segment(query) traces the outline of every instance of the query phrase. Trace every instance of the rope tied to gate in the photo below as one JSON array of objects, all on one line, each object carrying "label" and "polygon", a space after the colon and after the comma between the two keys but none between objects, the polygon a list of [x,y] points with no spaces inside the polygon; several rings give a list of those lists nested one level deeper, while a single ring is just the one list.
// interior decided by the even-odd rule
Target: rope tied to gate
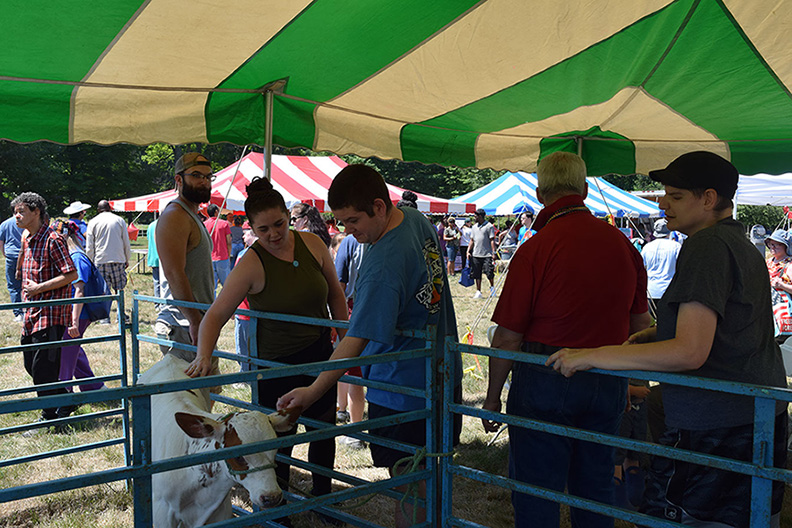
[{"label": "rope tied to gate", "polygon": [[[421,447],[412,455],[398,460],[393,466],[393,475],[403,475],[417,472],[420,468],[422,462],[427,458],[434,458],[453,457],[454,451],[443,453],[428,453],[425,447]],[[400,507],[403,515],[406,519],[407,515],[405,504],[408,498],[412,498],[414,503],[419,497],[419,481],[415,481],[408,484],[400,502]],[[418,509],[413,505],[412,524],[417,524],[417,519]],[[398,471],[403,465],[404,471]]]},{"label": "rope tied to gate", "polygon": [[[414,454],[398,460],[393,466],[393,475],[402,475],[417,472],[420,468],[421,463],[427,458],[453,457],[454,451],[447,453],[428,453],[426,449],[422,447],[416,450]],[[407,517],[405,502],[410,498],[417,502],[419,491],[418,486],[418,482],[412,482],[408,484],[400,502],[400,507],[405,517]],[[342,511],[351,511],[360,508],[369,502],[378,495],[372,494],[357,503],[348,505],[344,504],[334,504],[335,508]],[[278,476],[277,479],[283,489],[293,488],[308,498],[315,498],[314,495],[292,484]],[[417,524],[417,508],[413,508],[413,524]],[[401,466],[405,466],[404,471],[397,471]]]}]

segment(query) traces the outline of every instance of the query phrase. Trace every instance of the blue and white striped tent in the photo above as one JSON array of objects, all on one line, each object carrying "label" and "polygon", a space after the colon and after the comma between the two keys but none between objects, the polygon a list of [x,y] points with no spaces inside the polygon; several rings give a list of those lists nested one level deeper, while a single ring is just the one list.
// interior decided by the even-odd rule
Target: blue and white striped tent
[{"label": "blue and white striped tent", "polygon": [[[453,201],[475,203],[477,208],[483,209],[490,215],[511,215],[524,209],[526,205],[537,212],[543,207],[536,197],[537,178],[536,174],[521,172],[508,172],[496,180],[485,186],[454,199]],[[589,192],[584,204],[597,216],[612,214],[616,217],[654,217],[661,216],[661,212],[655,203],[633,195],[599,178],[587,177]]]}]

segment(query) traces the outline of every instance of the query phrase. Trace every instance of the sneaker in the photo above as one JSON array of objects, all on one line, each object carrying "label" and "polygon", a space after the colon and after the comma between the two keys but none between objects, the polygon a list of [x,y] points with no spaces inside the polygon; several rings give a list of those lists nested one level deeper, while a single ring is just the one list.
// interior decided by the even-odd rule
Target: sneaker
[{"label": "sneaker", "polygon": [[366,443],[363,441],[353,437],[343,436],[339,438],[339,443],[343,444],[350,448],[355,450],[362,449],[366,447]]},{"label": "sneaker", "polygon": [[336,416],[336,423],[343,424],[347,424],[350,420],[350,415],[348,411],[337,411]]},{"label": "sneaker", "polygon": [[111,323],[109,318],[105,318],[97,321],[97,324],[104,325],[110,325]]},{"label": "sneaker", "polygon": [[[49,432],[50,428],[48,427],[37,427],[39,428],[30,429],[21,433],[22,438],[28,438]],[[55,418],[46,418],[43,416],[39,416],[31,425],[39,423],[47,422]]]},{"label": "sneaker", "polygon": [[481,291],[478,291],[474,294],[473,298],[476,299],[482,298],[482,294]]},{"label": "sneaker", "polygon": [[21,323],[19,322],[23,322],[24,318],[22,314],[21,314],[14,316],[14,322]]}]

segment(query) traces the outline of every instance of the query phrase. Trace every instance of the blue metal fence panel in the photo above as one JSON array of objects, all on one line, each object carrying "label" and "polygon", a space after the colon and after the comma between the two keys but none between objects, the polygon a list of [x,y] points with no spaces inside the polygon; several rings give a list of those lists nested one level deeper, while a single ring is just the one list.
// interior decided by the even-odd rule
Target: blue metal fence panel
[{"label": "blue metal fence panel", "polygon": [[[121,380],[123,388],[91,393],[0,401],[0,413],[28,411],[52,406],[56,402],[89,403],[117,398],[125,403],[123,409],[94,413],[90,417],[123,414],[125,437],[2,462],[1,466],[122,443],[126,446],[127,467],[0,491],[0,502],[125,479],[134,479],[135,526],[151,526],[151,476],[155,473],[274,448],[325,439],[344,434],[413,454],[424,449],[430,453],[425,469],[375,483],[343,473],[279,455],[279,460],[346,482],[354,487],[325,496],[307,499],[292,495],[290,504],[271,510],[256,512],[214,526],[245,526],[312,509],[364,527],[378,526],[330,505],[380,492],[393,498],[400,495],[392,488],[424,480],[430,492],[415,504],[426,507],[427,521],[418,525],[477,527],[482,525],[453,516],[453,476],[462,477],[608,515],[650,527],[670,527],[678,524],[534,486],[453,463],[449,455],[453,452],[453,418],[455,414],[496,420],[504,423],[671,458],[745,474],[752,477],[751,528],[769,525],[772,480],[792,482],[792,471],[772,467],[775,401],[792,402],[792,391],[674,374],[636,371],[614,372],[592,370],[597,373],[697,387],[755,397],[754,449],[751,462],[710,456],[636,440],[632,440],[474,408],[453,401],[455,359],[457,351],[542,365],[546,357],[461,344],[445,338],[443,355],[434,352],[437,338],[433,328],[408,334],[427,340],[425,349],[345,360],[298,365],[285,365],[251,358],[251,363],[266,369],[144,386],[127,385],[125,326],[121,315],[118,334],[101,340],[119,339],[120,375],[100,378]],[[297,435],[200,454],[151,462],[150,395],[234,383],[248,383],[255,390],[258,381],[289,375],[304,374],[315,375],[324,370],[424,357],[427,367],[425,387],[418,389],[377,384],[381,388],[426,399],[426,409],[343,426],[332,426],[302,417],[299,422],[316,429]],[[363,430],[414,420],[426,421],[427,445],[413,446],[371,435]],[[139,343],[170,344],[174,342],[139,334],[139,301],[164,302],[158,298],[134,295],[132,313],[132,375],[138,374]],[[324,326],[340,326],[338,322],[246,311],[255,318],[304,322]],[[241,408],[263,410],[254,404],[218,395],[215,399]],[[40,387],[6,390],[3,396],[21,394]],[[31,426],[16,426],[0,430],[0,434],[16,432]],[[117,296],[109,296],[119,301],[119,315],[124,313],[123,291]],[[169,304],[206,308],[202,304],[165,301]],[[218,356],[237,360],[237,355],[216,351]],[[352,378],[355,383],[373,387],[374,382]],[[129,422],[130,401],[135,422]],[[180,348],[195,350],[190,345],[174,344]],[[14,305],[0,305],[0,309],[10,309]],[[84,342],[100,342],[95,337]],[[63,420],[67,423],[83,416]],[[8,347],[18,351],[25,347]],[[78,385],[62,381],[61,385]],[[51,301],[38,304],[59,304]]]},{"label": "blue metal fence panel", "polygon": [[[678,374],[640,371],[623,371],[617,372],[592,369],[588,372],[621,377],[656,381],[755,397],[754,453],[752,461],[748,462],[713,456],[661,445],[618,437],[505,414],[496,413],[458,404],[449,405],[449,412],[502,422],[506,424],[618,447],[657,456],[661,456],[744,474],[752,477],[751,511],[751,528],[769,526],[772,480],[792,482],[792,471],[772,466],[776,401],[792,402],[792,391],[784,388],[766,387]],[[459,465],[450,465],[447,470],[452,474],[545,498],[559,503],[589,510],[649,527],[677,526],[681,525],[562,493],[536,487]],[[498,357],[542,366],[547,358],[539,355],[460,344],[446,340],[446,357],[451,350],[491,357]],[[458,519],[449,514],[445,519],[448,526],[478,526],[463,519]],[[451,488],[451,481],[443,481],[444,487]],[[446,489],[447,496],[452,496],[452,490]]]}]

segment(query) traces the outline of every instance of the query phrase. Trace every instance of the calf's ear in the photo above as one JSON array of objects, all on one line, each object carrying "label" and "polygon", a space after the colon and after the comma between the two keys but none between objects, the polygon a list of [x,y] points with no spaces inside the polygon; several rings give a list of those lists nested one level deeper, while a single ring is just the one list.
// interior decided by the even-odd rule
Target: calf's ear
[{"label": "calf's ear", "polygon": [[176,412],[174,416],[177,423],[182,430],[189,436],[196,439],[203,438],[208,438],[216,436],[216,432],[221,425],[220,423],[210,418],[204,416],[182,412]]},{"label": "calf's ear", "polygon": [[299,411],[295,413],[296,412],[289,413],[282,410],[277,412],[269,414],[268,416],[273,428],[277,432],[288,432],[293,428],[299,416]]}]

